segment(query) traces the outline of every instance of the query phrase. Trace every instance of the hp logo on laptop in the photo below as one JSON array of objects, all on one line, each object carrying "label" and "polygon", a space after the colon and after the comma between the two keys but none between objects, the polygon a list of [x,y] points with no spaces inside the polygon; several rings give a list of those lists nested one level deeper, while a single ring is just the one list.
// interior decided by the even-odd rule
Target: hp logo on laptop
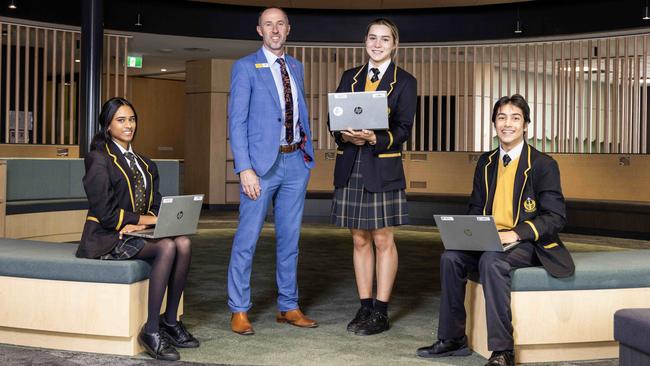
[{"label": "hp logo on laptop", "polygon": [[181,220],[183,216],[183,211],[179,211],[176,216],[178,220]]},{"label": "hp logo on laptop", "polygon": [[470,236],[471,238],[472,234],[472,231],[470,229],[466,229],[465,228],[464,233],[466,236]]},{"label": "hp logo on laptop", "polygon": [[358,106],[354,108],[354,113],[358,115],[361,115],[359,114],[363,113],[363,108],[359,106]]}]

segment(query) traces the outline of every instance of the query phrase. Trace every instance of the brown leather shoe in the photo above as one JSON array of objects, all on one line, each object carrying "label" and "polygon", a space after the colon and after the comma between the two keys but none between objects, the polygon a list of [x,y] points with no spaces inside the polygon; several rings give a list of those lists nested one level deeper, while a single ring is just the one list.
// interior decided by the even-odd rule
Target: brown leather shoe
[{"label": "brown leather shoe", "polygon": [[312,328],[318,327],[318,323],[315,321],[306,317],[299,309],[296,309],[284,312],[279,312],[276,317],[276,321],[279,323],[288,323],[297,327]]},{"label": "brown leather shoe", "polygon": [[251,335],[255,334],[255,333],[249,320],[246,312],[236,312],[232,313],[231,322],[231,328],[233,332],[243,335]]}]

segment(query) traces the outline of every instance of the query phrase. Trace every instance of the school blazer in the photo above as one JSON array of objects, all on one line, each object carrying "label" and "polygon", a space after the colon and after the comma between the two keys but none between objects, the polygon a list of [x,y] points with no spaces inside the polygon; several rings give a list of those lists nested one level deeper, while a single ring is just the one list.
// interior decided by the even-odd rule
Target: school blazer
[{"label": "school blazer", "polygon": [[[89,204],[88,214],[84,227],[81,240],[76,255],[77,257],[96,258],[108,253],[119,243],[119,232],[126,224],[138,224],[140,215],[134,212],[135,208],[134,185],[135,179],[126,159],[114,142],[108,142],[103,146],[90,152],[85,159],[85,174],[83,178],[83,183]],[[160,206],[161,196],[158,190],[159,186],[159,177],[157,168],[155,163],[149,159],[135,154],[138,161],[144,172],[144,178],[146,182],[146,194],[148,214],[157,215]]]},{"label": "school blazer", "polygon": [[[280,132],[284,122],[280,99],[270,66],[261,48],[256,52],[238,60],[233,64],[231,76],[230,93],[228,105],[228,123],[230,143],[234,159],[234,172],[238,174],[245,169],[253,169],[258,176],[263,176],[271,170],[278,156],[280,147]],[[298,145],[303,153],[304,163],[310,170],[314,165],[314,156],[307,105],[304,95],[304,72],[302,64],[297,60],[289,55],[285,55],[286,64],[294,79],[297,89],[291,92],[297,93],[298,103],[294,108],[299,108],[299,119],[298,123],[302,142]]]},{"label": "school blazer", "polygon": [[[371,192],[383,192],[402,189],[406,188],[401,155],[402,145],[410,136],[417,104],[417,81],[413,76],[391,62],[383,76],[376,90],[388,91],[388,109],[389,129],[385,131],[375,131],[377,141],[374,146],[367,143],[361,148],[361,172],[365,188]],[[343,142],[340,132],[333,132],[338,147],[334,175],[334,187],[345,187],[352,171],[357,151],[359,147],[351,143]],[[344,72],[336,92],[360,92],[364,91],[369,66],[366,64]]]},{"label": "school blazer", "polygon": [[[565,201],[562,193],[559,169],[556,161],[525,143],[518,161],[514,184],[513,205],[513,229],[523,241],[533,242],[536,253],[545,269],[552,275],[556,277],[568,277],[574,273],[574,263],[570,254],[558,236],[566,221]],[[476,215],[491,215],[496,185],[499,160],[499,148],[492,151],[482,154],[477,163],[469,206],[469,214]]]}]

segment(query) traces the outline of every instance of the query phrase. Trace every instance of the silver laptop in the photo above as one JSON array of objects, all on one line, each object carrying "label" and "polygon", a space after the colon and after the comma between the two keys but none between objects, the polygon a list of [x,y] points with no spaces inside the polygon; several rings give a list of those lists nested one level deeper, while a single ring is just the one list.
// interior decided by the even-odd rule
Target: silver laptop
[{"label": "silver laptop", "polygon": [[330,131],[339,131],[348,129],[359,130],[363,129],[372,130],[377,130],[388,129],[388,116],[387,95],[386,91],[374,91],[370,92],[329,93],[328,94],[328,104]]},{"label": "silver laptop", "polygon": [[169,237],[192,234],[196,233],[204,196],[202,193],[198,195],[168,196],[162,198],[158,214],[157,223],[154,228],[138,231],[131,232],[126,235],[155,239]]},{"label": "silver laptop", "polygon": [[520,243],[518,241],[504,245],[501,242],[494,220],[492,216],[468,215],[433,215],[438,228],[445,248],[449,250],[488,251],[494,251],[501,252],[506,251]]}]

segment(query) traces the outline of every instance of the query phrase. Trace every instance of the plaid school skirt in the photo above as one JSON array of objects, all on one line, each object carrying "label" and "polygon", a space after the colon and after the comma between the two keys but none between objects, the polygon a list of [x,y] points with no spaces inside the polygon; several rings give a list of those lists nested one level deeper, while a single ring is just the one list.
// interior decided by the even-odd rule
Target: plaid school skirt
[{"label": "plaid school skirt", "polygon": [[145,243],[144,239],[139,237],[134,237],[130,236],[123,240],[122,240],[114,247],[112,251],[100,257],[100,259],[105,260],[122,260],[129,259],[133,257],[144,247]]},{"label": "plaid school skirt", "polygon": [[397,190],[385,192],[368,192],[364,186],[360,168],[362,163],[360,154],[358,150],[355,161],[347,186],[335,189],[332,205],[331,221],[335,225],[352,229],[372,230],[387,227],[403,225],[408,223],[408,211],[405,190]]}]

